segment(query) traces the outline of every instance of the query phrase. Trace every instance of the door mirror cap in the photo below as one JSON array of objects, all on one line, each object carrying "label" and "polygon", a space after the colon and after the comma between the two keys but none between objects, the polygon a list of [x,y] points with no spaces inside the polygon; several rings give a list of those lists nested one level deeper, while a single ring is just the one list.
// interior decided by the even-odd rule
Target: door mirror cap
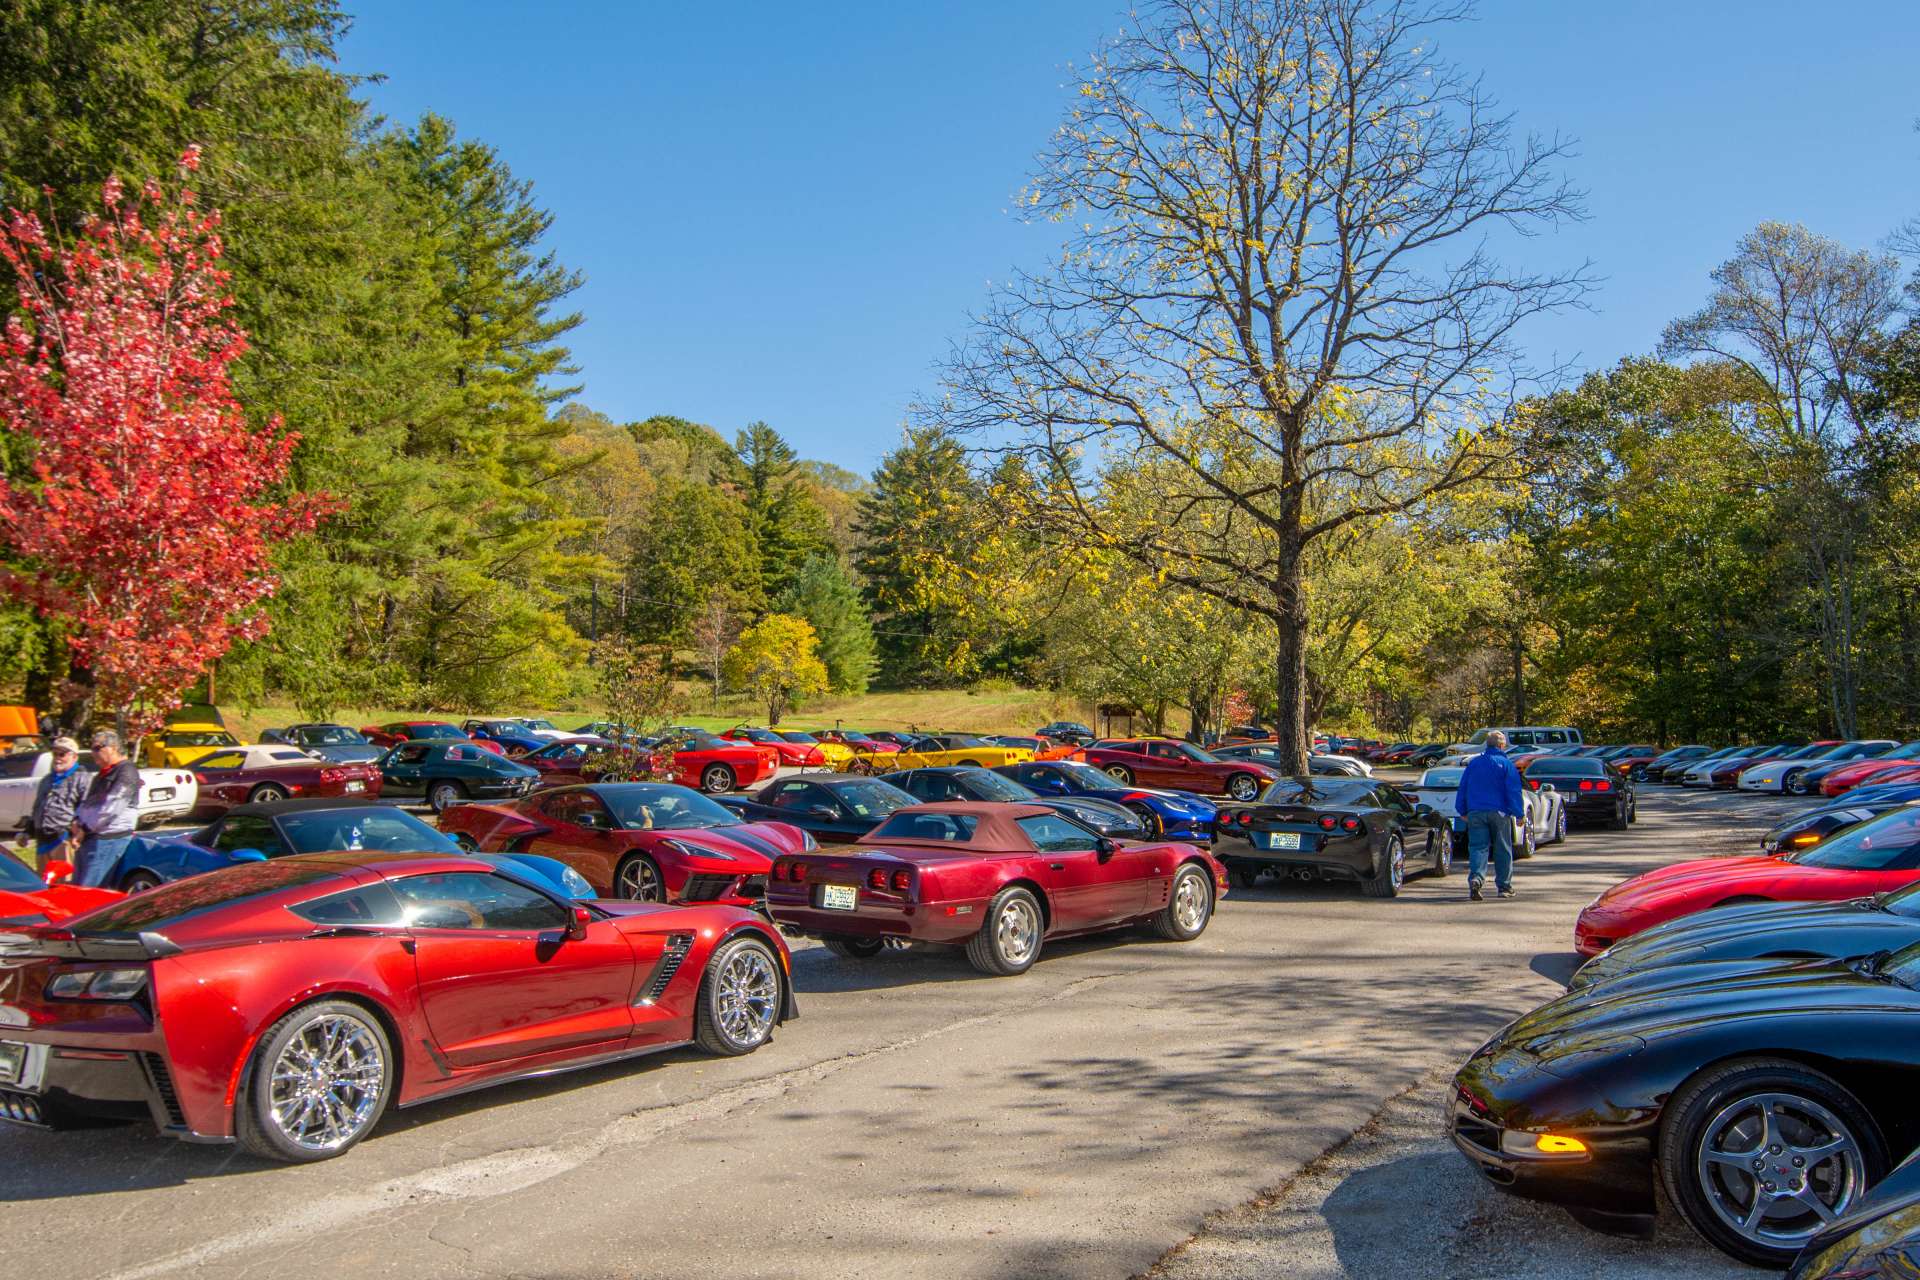
[{"label": "door mirror cap", "polygon": [[259,849],[249,847],[234,850],[228,855],[237,862],[264,862],[268,861],[267,855]]},{"label": "door mirror cap", "polygon": [[1103,836],[1098,838],[1095,843],[1095,849],[1101,857],[1109,857],[1120,849],[1119,841]]},{"label": "door mirror cap", "polygon": [[586,938],[588,929],[594,918],[592,911],[588,908],[577,905],[571,908],[566,936],[572,940],[582,940]]},{"label": "door mirror cap", "polygon": [[50,859],[42,869],[42,875],[46,884],[53,885],[69,881],[75,873],[76,868],[72,862],[62,859]]}]

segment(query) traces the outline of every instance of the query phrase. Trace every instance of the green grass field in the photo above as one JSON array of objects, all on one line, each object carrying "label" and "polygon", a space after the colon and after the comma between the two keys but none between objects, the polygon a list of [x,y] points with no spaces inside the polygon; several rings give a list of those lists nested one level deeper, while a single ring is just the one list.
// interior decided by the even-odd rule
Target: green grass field
[{"label": "green grass field", "polygon": [[[841,726],[866,730],[940,730],[1024,734],[1049,721],[1068,718],[1092,724],[1092,709],[1060,694],[1026,689],[959,689],[871,693],[854,697],[822,699],[784,717],[782,728],[810,729]],[[742,723],[764,724],[765,711],[741,700],[727,699],[717,713],[701,691],[694,691],[681,722],[720,731]],[[230,729],[245,741],[256,741],[261,730],[304,720],[293,707],[270,705],[244,710],[231,706],[222,708]],[[422,712],[416,709],[375,707],[343,709],[333,719],[354,726],[417,718],[464,720],[464,714]],[[599,717],[596,709],[576,707],[569,709],[519,707],[498,709],[500,715],[545,717],[566,729]]]}]

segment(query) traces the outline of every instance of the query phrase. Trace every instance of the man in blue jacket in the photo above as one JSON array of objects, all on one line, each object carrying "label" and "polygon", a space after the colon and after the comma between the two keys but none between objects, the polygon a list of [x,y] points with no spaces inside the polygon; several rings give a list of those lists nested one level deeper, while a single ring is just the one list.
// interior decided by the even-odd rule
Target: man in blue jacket
[{"label": "man in blue jacket", "polygon": [[1515,897],[1512,881],[1513,843],[1512,820],[1525,818],[1521,777],[1506,753],[1507,737],[1497,730],[1488,734],[1484,751],[1467,763],[1462,772],[1455,799],[1456,811],[1464,817],[1469,849],[1469,889],[1472,900],[1480,901],[1490,846],[1493,856],[1497,894],[1502,899]]}]

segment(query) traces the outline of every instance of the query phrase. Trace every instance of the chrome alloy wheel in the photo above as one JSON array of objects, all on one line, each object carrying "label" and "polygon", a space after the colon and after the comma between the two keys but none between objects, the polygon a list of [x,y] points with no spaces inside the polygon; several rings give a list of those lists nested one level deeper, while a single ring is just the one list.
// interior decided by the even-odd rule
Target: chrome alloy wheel
[{"label": "chrome alloy wheel", "polygon": [[1248,775],[1237,775],[1230,780],[1228,789],[1230,797],[1237,801],[1246,802],[1255,799],[1259,791],[1258,780]]},{"label": "chrome alloy wheel", "polygon": [[664,892],[659,873],[650,861],[644,857],[634,857],[621,866],[617,875],[616,897],[643,902],[664,902]]},{"label": "chrome alloy wheel", "polygon": [[1772,1092],[1741,1097],[1724,1107],[1707,1125],[1696,1156],[1695,1176],[1715,1214],[1742,1237],[1768,1247],[1791,1251],[1849,1210],[1865,1188],[1864,1152],[1851,1129],[1824,1105],[1796,1094]]},{"label": "chrome alloy wheel", "polygon": [[759,946],[741,946],[727,957],[718,975],[714,1012],[716,1020],[728,1038],[741,1046],[757,1046],[771,1033],[780,1003],[780,984],[771,959]]},{"label": "chrome alloy wheel", "polygon": [[314,1153],[340,1150],[357,1139],[376,1115],[386,1083],[387,1065],[379,1039],[364,1021],[344,1013],[329,1013],[308,1023],[289,1041],[272,1066],[270,1112],[273,1124],[289,1142]]},{"label": "chrome alloy wheel", "polygon": [[1175,920],[1182,932],[1197,933],[1205,923],[1209,912],[1211,897],[1205,876],[1189,873],[1176,878],[1172,906]]},{"label": "chrome alloy wheel", "polygon": [[1443,826],[1438,835],[1438,844],[1436,862],[1436,870],[1444,875],[1451,871],[1454,853],[1451,829]]},{"label": "chrome alloy wheel", "polygon": [[1029,899],[1015,894],[1004,903],[994,925],[996,943],[1003,960],[1012,965],[1019,966],[1027,963],[1037,949],[1040,933],[1040,918],[1036,907]]},{"label": "chrome alloy wheel", "polygon": [[1388,854],[1390,879],[1393,886],[1396,890],[1403,885],[1405,873],[1405,854],[1404,845],[1398,837],[1393,837],[1390,842]]}]

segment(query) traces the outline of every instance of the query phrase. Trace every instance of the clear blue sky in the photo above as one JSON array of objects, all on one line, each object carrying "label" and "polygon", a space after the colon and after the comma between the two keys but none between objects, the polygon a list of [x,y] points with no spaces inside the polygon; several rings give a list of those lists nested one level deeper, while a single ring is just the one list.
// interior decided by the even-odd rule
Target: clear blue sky
[{"label": "clear blue sky", "polygon": [[[670,412],[732,431],[757,417],[773,423],[804,454],[866,472],[897,439],[905,408],[987,295],[988,281],[1044,259],[1050,236],[1009,216],[1008,203],[1061,114],[1071,73],[1122,9],[1108,0],[666,4],[599,0],[365,0],[344,50],[345,69],[388,77],[368,91],[377,108],[402,121],[432,109],[496,148],[557,216],[552,245],[589,280],[576,300],[588,320],[573,336],[588,404],[620,420]],[[1443,51],[1475,69],[1525,128],[1579,138],[1572,176],[1590,191],[1588,224],[1526,247],[1544,266],[1591,258],[1606,280],[1594,312],[1545,322],[1527,334],[1538,364],[1568,358],[1592,368],[1653,347],[1665,321],[1700,304],[1708,272],[1758,220],[1796,220],[1853,245],[1871,247],[1920,208],[1919,2],[1873,0],[1818,7],[1801,0],[1482,0],[1479,19],[1451,35]]]}]

